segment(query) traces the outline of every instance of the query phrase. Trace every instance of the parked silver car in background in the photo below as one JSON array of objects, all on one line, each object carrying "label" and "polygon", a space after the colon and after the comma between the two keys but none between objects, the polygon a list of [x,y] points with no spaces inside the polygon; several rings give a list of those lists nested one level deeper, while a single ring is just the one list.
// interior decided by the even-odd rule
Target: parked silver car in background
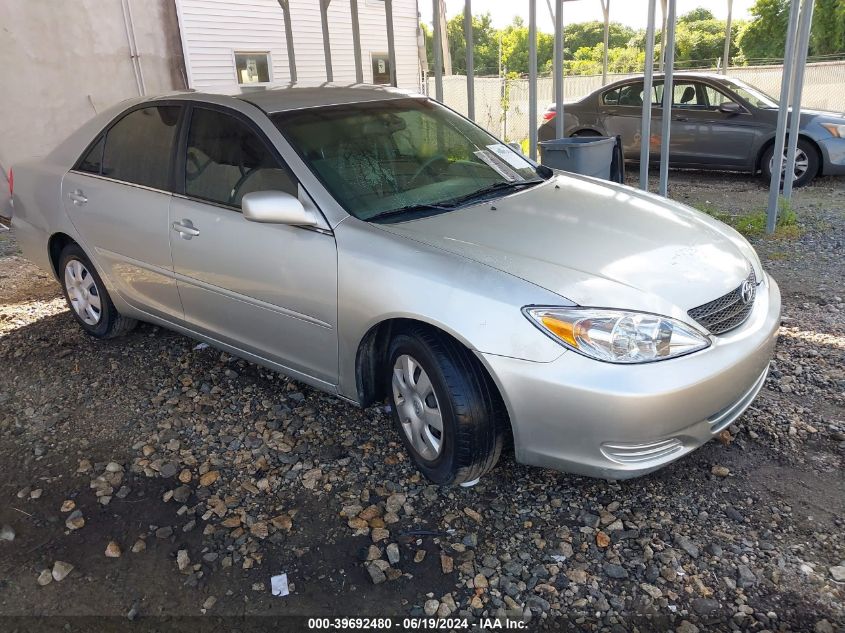
[{"label": "parked silver car in background", "polygon": [[[765,182],[770,182],[773,148],[779,105],[774,99],[752,86],[730,76],[697,72],[683,72],[674,74],[669,156],[671,167],[740,171],[760,174]],[[614,82],[595,91],[575,103],[564,105],[565,136],[621,136],[626,160],[639,162],[641,120],[643,100],[643,79],[635,77]],[[802,187],[818,175],[845,175],[845,117],[842,113],[802,109],[793,185]],[[660,161],[660,121],[662,117],[663,75],[656,75],[651,97],[652,115],[651,161]],[[543,116],[544,122],[537,131],[540,141],[555,138],[555,108],[551,105]]]},{"label": "parked silver car in background", "polygon": [[189,93],[126,102],[93,119],[43,160],[14,167],[13,226],[25,255],[57,276],[78,324],[93,337],[105,338],[128,332],[138,320],[161,324],[363,406],[388,399],[397,431],[422,473],[444,485],[472,481],[492,469],[511,436],[519,462],[610,479],[647,474],[695,449],[731,424],[753,400],[765,380],[779,322],[780,294],[750,245],[732,229],[686,206],[627,187],[538,167],[469,121],[426,97],[388,88],[327,86],[274,89],[233,96]]}]

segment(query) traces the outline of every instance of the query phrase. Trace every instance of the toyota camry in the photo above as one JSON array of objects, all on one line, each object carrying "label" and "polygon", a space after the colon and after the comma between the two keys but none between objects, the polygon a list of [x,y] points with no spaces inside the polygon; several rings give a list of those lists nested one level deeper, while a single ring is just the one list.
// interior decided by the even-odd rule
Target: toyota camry
[{"label": "toyota camry", "polygon": [[161,325],[275,370],[363,407],[387,400],[396,430],[422,474],[440,484],[470,483],[493,469],[504,447],[512,446],[518,462],[604,478],[625,478],[648,473],[693,451],[738,419],[764,384],[780,318],[780,294],[749,243],[731,228],[682,204],[628,187],[540,167],[450,109],[426,97],[391,88],[327,85],[268,89],[230,96],[190,92],[124,102],[91,120],[43,159],[13,168],[13,226],[25,255],[57,277],[77,324],[95,339],[127,334],[139,320]]}]

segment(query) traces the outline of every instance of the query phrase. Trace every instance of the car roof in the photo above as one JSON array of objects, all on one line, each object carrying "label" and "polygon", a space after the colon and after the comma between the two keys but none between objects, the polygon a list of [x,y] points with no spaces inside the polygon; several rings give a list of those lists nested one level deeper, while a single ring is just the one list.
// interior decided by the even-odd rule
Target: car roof
[{"label": "car roof", "polygon": [[327,83],[315,84],[294,83],[263,86],[259,88],[244,88],[230,95],[253,104],[269,114],[290,110],[323,106],[376,101],[425,96],[414,92],[389,86],[362,84],[347,84]]},{"label": "car roof", "polygon": [[[725,83],[731,79],[729,76],[710,72],[694,72],[687,71],[683,72],[673,72],[673,82],[682,79],[707,79],[721,83]],[[637,75],[625,78],[615,81],[600,88],[596,92],[605,91],[603,90],[632,82],[643,80],[644,75]],[[655,73],[652,78],[656,81],[663,81],[665,73]]]}]

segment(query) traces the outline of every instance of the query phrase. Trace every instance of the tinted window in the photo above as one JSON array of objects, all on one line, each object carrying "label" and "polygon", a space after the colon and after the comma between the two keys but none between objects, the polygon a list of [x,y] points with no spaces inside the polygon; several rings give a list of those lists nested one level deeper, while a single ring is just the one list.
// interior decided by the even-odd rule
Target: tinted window
[{"label": "tinted window", "polygon": [[108,131],[103,154],[102,174],[115,179],[164,190],[168,189],[171,159],[176,137],[180,108],[176,106],[161,106],[145,108],[133,111],[121,119]]},{"label": "tinted window", "polygon": [[77,167],[78,170],[86,173],[99,174],[101,173],[102,160],[105,137],[101,137],[97,142],[80,161]]},{"label": "tinted window", "polygon": [[245,123],[227,114],[207,109],[195,108],[192,113],[187,146],[185,184],[185,194],[239,208],[244,195],[254,191],[277,190],[297,195],[296,182],[290,171],[276,160],[260,137]]},{"label": "tinted window", "polygon": [[634,84],[624,85],[608,91],[603,94],[603,101],[605,105],[636,106],[642,106],[642,101],[643,83],[636,83]]}]

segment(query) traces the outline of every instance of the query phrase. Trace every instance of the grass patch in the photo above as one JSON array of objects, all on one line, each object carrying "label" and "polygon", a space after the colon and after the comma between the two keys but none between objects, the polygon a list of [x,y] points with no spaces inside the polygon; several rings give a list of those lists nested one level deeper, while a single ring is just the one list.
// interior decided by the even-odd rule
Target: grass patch
[{"label": "grass patch", "polygon": [[[765,209],[748,214],[733,215],[720,210],[711,204],[706,203],[698,206],[699,210],[731,226],[746,237],[768,237],[766,232],[767,218],[767,213]],[[788,201],[782,198],[779,201],[779,208],[778,217],[773,237],[777,239],[798,239],[802,234],[802,230],[798,223],[798,216]]]}]

